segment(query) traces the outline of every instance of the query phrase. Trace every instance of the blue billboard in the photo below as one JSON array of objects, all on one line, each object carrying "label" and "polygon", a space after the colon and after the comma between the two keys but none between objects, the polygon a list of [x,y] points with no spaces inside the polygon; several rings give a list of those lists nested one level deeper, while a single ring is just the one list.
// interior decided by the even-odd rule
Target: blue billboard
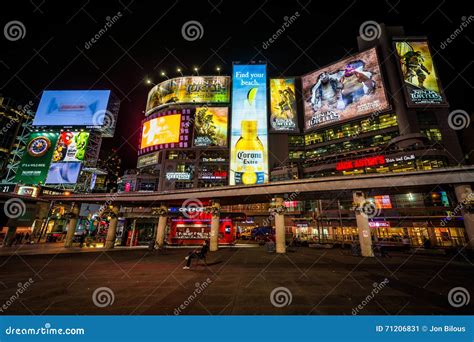
[{"label": "blue billboard", "polygon": [[81,162],[71,162],[67,163],[61,162],[59,163],[52,163],[49,169],[45,184],[76,184],[81,168]]},{"label": "blue billboard", "polygon": [[262,64],[240,65],[235,64],[233,68],[232,93],[232,111],[230,165],[230,176],[229,181],[230,185],[234,185],[243,184],[247,185],[264,183],[268,182],[268,140],[267,117],[267,88],[266,65]]},{"label": "blue billboard", "polygon": [[70,127],[74,126],[97,127],[101,127],[104,123],[105,114],[108,105],[111,91],[107,90],[62,90],[60,91],[44,91],[41,98],[33,123],[34,126],[55,126]]}]

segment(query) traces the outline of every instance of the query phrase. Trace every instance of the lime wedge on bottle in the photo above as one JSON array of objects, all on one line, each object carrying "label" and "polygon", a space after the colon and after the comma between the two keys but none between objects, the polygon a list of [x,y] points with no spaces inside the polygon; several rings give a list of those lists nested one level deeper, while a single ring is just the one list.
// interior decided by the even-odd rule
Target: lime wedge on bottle
[{"label": "lime wedge on bottle", "polygon": [[254,87],[249,90],[247,95],[247,99],[250,105],[254,105],[253,104],[255,100],[258,89],[258,87]]}]

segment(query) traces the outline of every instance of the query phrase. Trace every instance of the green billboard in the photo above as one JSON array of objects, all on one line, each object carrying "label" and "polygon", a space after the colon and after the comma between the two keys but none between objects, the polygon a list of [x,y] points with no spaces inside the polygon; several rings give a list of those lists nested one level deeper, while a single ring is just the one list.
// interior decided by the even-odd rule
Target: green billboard
[{"label": "green billboard", "polygon": [[59,133],[45,132],[35,132],[30,134],[30,135],[26,150],[23,156],[14,181],[22,184],[35,185],[40,183],[43,184],[46,178],[54,151],[59,137]]}]

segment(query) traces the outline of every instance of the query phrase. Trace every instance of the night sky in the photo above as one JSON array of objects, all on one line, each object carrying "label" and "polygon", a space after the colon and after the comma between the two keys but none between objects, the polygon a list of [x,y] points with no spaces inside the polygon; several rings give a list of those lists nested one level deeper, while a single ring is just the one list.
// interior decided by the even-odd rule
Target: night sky
[{"label": "night sky", "polygon": [[[124,168],[135,168],[139,128],[146,102],[146,96],[150,86],[143,81],[149,77],[156,83],[164,79],[160,74],[164,70],[169,77],[177,76],[176,68],[181,66],[184,74],[191,74],[194,66],[199,67],[199,74],[214,74],[216,66],[221,66],[221,74],[230,74],[233,61],[267,61],[269,76],[298,76],[330,63],[357,51],[356,38],[362,23],[371,20],[388,25],[403,25],[408,36],[427,35],[430,39],[436,65],[452,109],[462,109],[472,112],[474,105],[469,100],[474,95],[472,81],[472,58],[474,21],[443,50],[440,46],[461,24],[468,17],[474,14],[472,3],[448,1],[327,1],[328,7],[322,7],[322,1],[301,0],[282,5],[282,1],[153,1],[51,1],[36,0],[32,1],[11,1],[3,3],[1,21],[2,28],[10,21],[18,20],[25,26],[26,33],[23,39],[8,41],[3,34],[0,62],[0,93],[24,105],[31,101],[37,104],[43,89],[111,89],[122,101],[115,138],[104,140],[105,148],[115,147],[122,158]],[[199,21],[204,30],[202,38],[192,41],[185,40],[181,32],[183,24],[191,20]],[[295,12],[300,13],[298,17],[278,40],[264,50],[263,43]],[[85,46],[107,22],[107,17],[114,17],[120,11],[121,17],[87,50]]]}]

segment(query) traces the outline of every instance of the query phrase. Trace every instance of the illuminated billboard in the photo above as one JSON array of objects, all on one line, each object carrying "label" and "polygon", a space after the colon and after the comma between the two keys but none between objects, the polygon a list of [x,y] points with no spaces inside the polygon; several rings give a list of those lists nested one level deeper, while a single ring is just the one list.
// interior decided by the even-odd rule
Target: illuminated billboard
[{"label": "illuminated billboard", "polygon": [[137,168],[141,168],[152,165],[158,164],[159,160],[159,152],[155,152],[151,153],[138,157],[137,162]]},{"label": "illuminated billboard", "polygon": [[44,91],[41,98],[33,123],[34,126],[55,126],[70,127],[75,126],[96,127],[100,127],[104,124],[104,120],[108,105],[111,91],[107,90],[63,90],[61,91]]},{"label": "illuminated billboard", "polygon": [[313,130],[324,126],[349,120],[370,113],[383,111],[390,108],[383,82],[376,49],[372,48],[313,72],[302,77],[302,88],[304,99],[304,112],[305,130]]},{"label": "illuminated billboard", "polygon": [[298,132],[297,103],[295,93],[295,78],[288,78],[286,79],[270,79],[270,130],[273,132]]},{"label": "illuminated billboard", "polygon": [[52,162],[77,162],[84,161],[85,154],[87,145],[89,138],[89,132],[62,132],[59,137],[59,139],[53,154]]},{"label": "illuminated billboard", "polygon": [[15,177],[15,182],[25,184],[36,184],[43,183],[46,178],[56,144],[58,140],[59,133],[43,132],[35,132],[30,134],[28,143],[24,153],[18,170]]},{"label": "illuminated billboard", "polygon": [[431,106],[447,106],[447,102],[444,96],[433,62],[429,46],[427,41],[396,41],[395,48],[399,61],[399,68],[404,86],[406,97],[407,106],[413,107],[430,105]]},{"label": "illuminated billboard", "polygon": [[266,64],[240,65],[236,64],[233,66],[232,99],[232,115],[231,134],[230,163],[230,175],[229,179],[230,185],[243,184],[259,184],[268,182],[268,143],[267,120],[267,104]]},{"label": "illuminated billboard", "polygon": [[52,163],[49,169],[45,184],[76,184],[80,171],[81,167],[81,162],[71,162],[67,163],[61,162],[59,163]]},{"label": "illuminated billboard", "polygon": [[194,118],[194,146],[200,147],[201,146],[210,147],[214,146],[225,147],[227,146],[227,137],[228,115],[228,107],[197,107]]},{"label": "illuminated billboard", "polygon": [[142,135],[141,148],[170,143],[178,143],[179,141],[180,132],[181,114],[173,114],[175,115],[164,116],[155,118],[148,121],[144,122],[142,130]]},{"label": "illuminated billboard", "polygon": [[149,114],[152,110],[157,109],[167,104],[182,103],[226,103],[230,101],[229,90],[230,78],[227,76],[189,76],[187,77],[180,77],[167,80],[153,87],[149,92],[147,101],[146,112]]},{"label": "illuminated billboard", "polygon": [[157,150],[169,148],[187,148],[190,144],[189,137],[190,129],[191,109],[181,109],[179,110],[169,110],[156,113],[142,121],[142,128],[140,140],[140,149],[138,153],[140,155],[146,154]]}]

